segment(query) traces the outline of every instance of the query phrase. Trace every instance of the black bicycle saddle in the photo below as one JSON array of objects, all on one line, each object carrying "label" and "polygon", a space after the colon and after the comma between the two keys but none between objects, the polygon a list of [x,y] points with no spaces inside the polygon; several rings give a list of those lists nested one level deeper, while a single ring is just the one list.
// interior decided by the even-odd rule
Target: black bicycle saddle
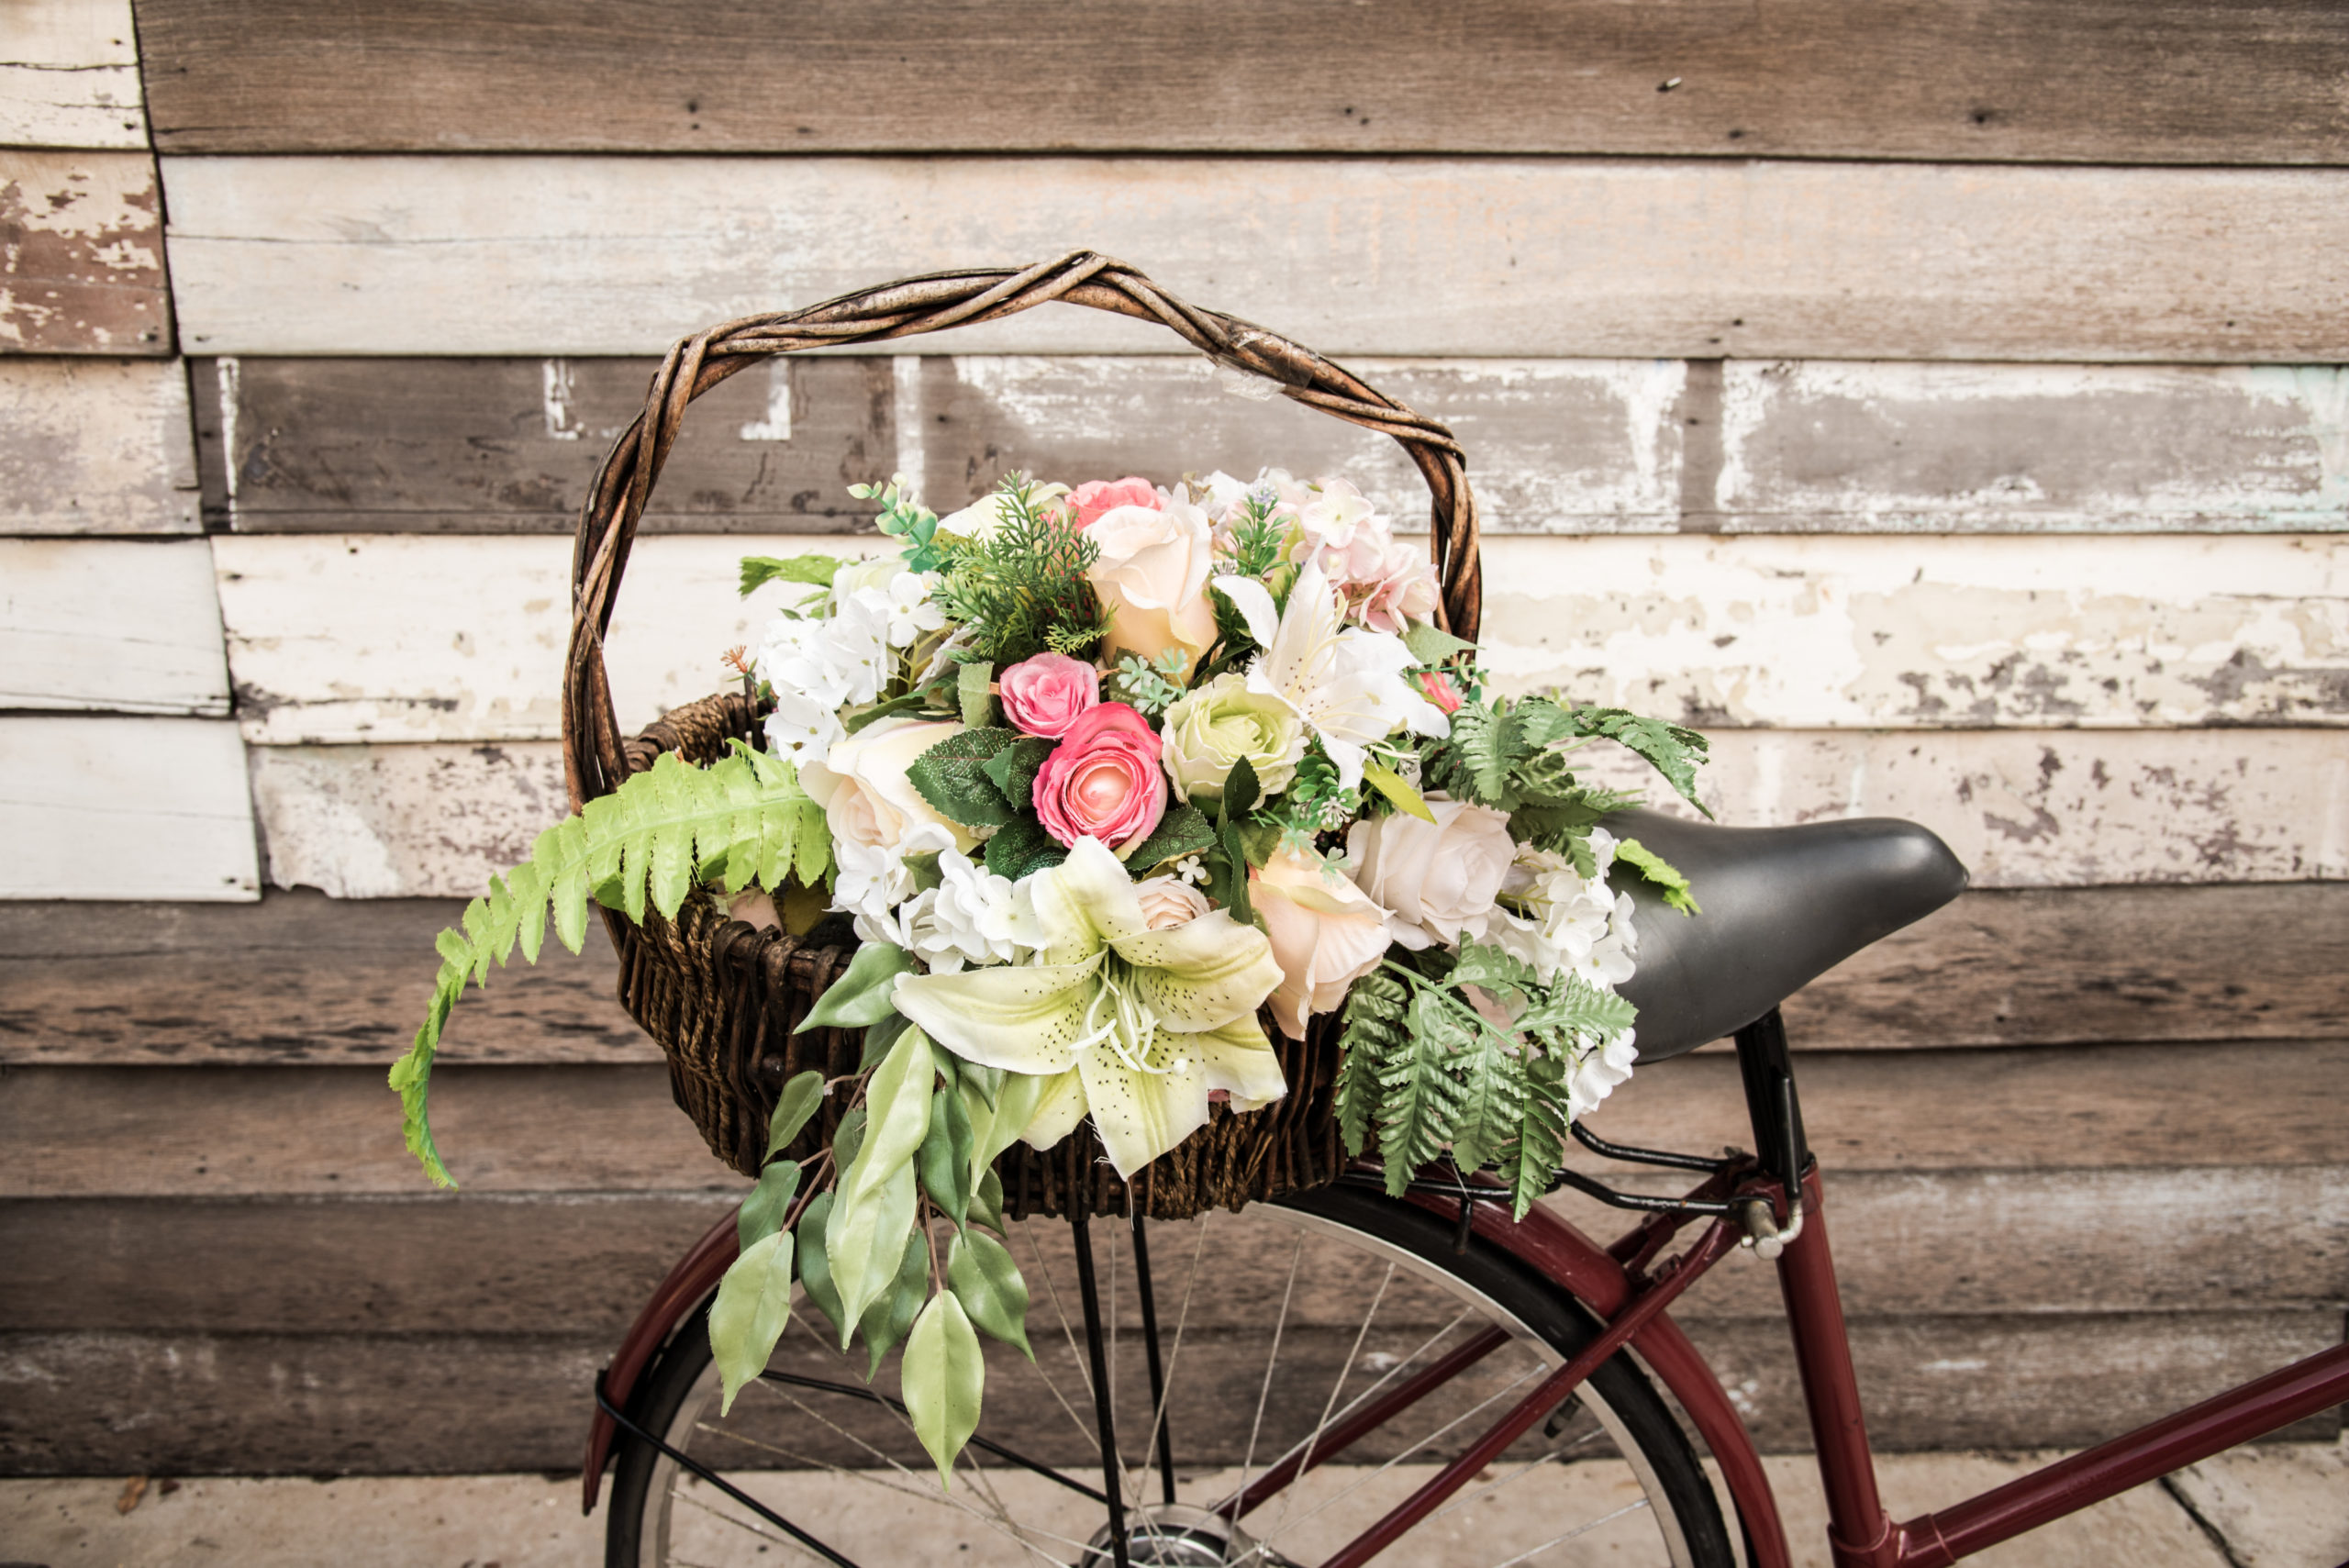
[{"label": "black bicycle saddle", "polygon": [[1636,909],[1636,973],[1619,990],[1640,1008],[1635,1030],[1641,1062],[1662,1060],[1735,1032],[1841,961],[1952,901],[1966,886],[1968,872],[1936,834],[1913,823],[1889,818],[1842,819],[1770,828],[1730,828],[1642,808],[1612,814],[1602,824],[1620,839],[1635,839],[1686,874],[1703,913],[1688,917],[1668,906],[1645,880],[1618,873],[1613,884],[1631,891]]}]

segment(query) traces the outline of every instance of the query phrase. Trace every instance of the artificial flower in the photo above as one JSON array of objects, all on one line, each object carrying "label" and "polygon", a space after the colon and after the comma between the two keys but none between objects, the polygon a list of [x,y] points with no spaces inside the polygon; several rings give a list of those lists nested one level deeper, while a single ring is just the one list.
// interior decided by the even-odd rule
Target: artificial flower
[{"label": "artificial flower", "polygon": [[1169,784],[1160,765],[1160,740],[1148,720],[1128,704],[1105,702],[1084,713],[1044,760],[1031,784],[1032,802],[1044,829],[1059,843],[1073,845],[1088,836],[1120,851],[1131,847],[1155,828],[1165,812]]},{"label": "artificial flower", "polygon": [[1118,481],[1091,481],[1078,484],[1069,497],[1079,528],[1089,526],[1108,510],[1129,506],[1155,509],[1162,504],[1156,489],[1148,480],[1132,475]]},{"label": "artificial flower", "polygon": [[914,943],[907,927],[918,897],[917,879],[907,859],[923,853],[942,853],[953,848],[953,840],[946,827],[934,822],[916,825],[896,843],[869,843],[836,836],[833,850],[835,870],[830,907],[850,914],[859,940],[911,949]]},{"label": "artificial flower", "polygon": [[[1008,492],[998,488],[978,498],[966,507],[939,519],[936,531],[942,536],[974,542],[991,537],[1007,517],[1014,515],[1013,500]],[[1065,484],[1034,485],[1030,492],[1030,504],[1043,511],[1070,493]]]},{"label": "artificial flower", "polygon": [[1179,876],[1163,875],[1136,884],[1136,892],[1148,929],[1157,930],[1183,925],[1208,913],[1212,906],[1204,894]]},{"label": "artificial flower", "polygon": [[933,973],[952,973],[966,965],[1010,963],[1042,942],[1030,903],[1019,886],[978,865],[951,846],[939,851],[940,885],[917,895],[903,923],[909,947]]},{"label": "artificial flower", "polygon": [[1586,879],[1564,856],[1531,848],[1521,849],[1501,887],[1488,938],[1532,966],[1546,984],[1567,973],[1604,989],[1619,986],[1634,973],[1637,940],[1630,895],[1610,891],[1607,877],[1617,840],[1605,828],[1593,828],[1588,841],[1598,874]]},{"label": "artificial flower", "polygon": [[880,718],[853,735],[834,742],[821,762],[803,763],[799,777],[809,795],[824,807],[833,841],[899,849],[911,828],[926,824],[945,828],[955,848],[968,852],[979,840],[971,828],[947,819],[926,801],[906,775],[909,765],[932,746],[964,728],[960,723],[918,719],[901,715]]},{"label": "artificial flower", "polygon": [[1416,677],[1420,688],[1429,700],[1448,717],[1457,712],[1464,699],[1445,673],[1438,670],[1422,670]]},{"label": "artificial flower", "polygon": [[1040,1150],[1057,1144],[1089,1113],[1112,1165],[1127,1179],[1207,1122],[1209,1093],[1225,1089],[1237,1109],[1255,1108],[1286,1093],[1279,1063],[1255,1018],[1256,1008],[1282,980],[1264,935],[1218,909],[1170,929],[1151,930],[1134,884],[1107,845],[1082,838],[1061,866],[1035,873],[1029,884],[1043,941],[1038,963],[900,977],[895,993],[896,1007],[946,1050],[982,1066],[1052,1078],[1024,1138]]},{"label": "artificial flower", "polygon": [[1253,579],[1227,574],[1214,580],[1239,608],[1264,651],[1251,663],[1246,679],[1250,690],[1279,698],[1319,738],[1345,789],[1359,785],[1367,748],[1402,728],[1436,739],[1449,735],[1449,719],[1405,677],[1419,662],[1399,637],[1345,625],[1342,608],[1316,560],[1308,559],[1300,570],[1285,608],[1276,612],[1269,591]]},{"label": "artificial flower", "polygon": [[1082,661],[1046,651],[1019,662],[1003,671],[998,682],[999,697],[1008,722],[1025,734],[1057,740],[1100,701],[1098,670]]},{"label": "artificial flower", "polygon": [[1349,832],[1347,843],[1361,889],[1393,914],[1395,940],[1415,950],[1481,936],[1516,853],[1506,813],[1434,794],[1426,800],[1433,823],[1402,812],[1358,821]]},{"label": "artificial flower", "polygon": [[1251,879],[1251,902],[1267,934],[1284,976],[1269,1005],[1283,1033],[1302,1040],[1309,1016],[1339,1007],[1353,982],[1378,965],[1393,939],[1388,914],[1336,865],[1311,851],[1284,846]]},{"label": "artificial flower", "polygon": [[1278,794],[1289,785],[1307,745],[1303,727],[1293,707],[1278,697],[1250,690],[1244,675],[1228,672],[1178,698],[1163,713],[1163,761],[1177,794],[1185,800],[1219,801],[1231,767],[1243,757],[1250,761],[1264,794]]},{"label": "artificial flower", "polygon": [[1157,666],[1169,650],[1180,650],[1182,657],[1174,674],[1186,681],[1197,660],[1217,639],[1215,614],[1205,589],[1213,568],[1210,527],[1207,513],[1179,486],[1172,496],[1150,506],[1126,504],[1104,511],[1082,530],[1098,549],[1098,558],[1086,574],[1111,621],[1102,657],[1132,653]]}]

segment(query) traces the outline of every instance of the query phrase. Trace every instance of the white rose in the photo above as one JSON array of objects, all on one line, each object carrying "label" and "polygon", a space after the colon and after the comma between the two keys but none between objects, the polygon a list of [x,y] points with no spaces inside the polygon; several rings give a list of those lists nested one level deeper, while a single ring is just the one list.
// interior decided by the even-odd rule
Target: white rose
[{"label": "white rose", "polygon": [[1206,586],[1214,568],[1209,518],[1181,487],[1159,506],[1120,506],[1105,512],[1084,528],[1084,536],[1098,547],[1099,558],[1086,574],[1112,618],[1103,654],[1105,662],[1131,652],[1153,662],[1169,648],[1180,648],[1185,656],[1176,674],[1186,681],[1197,660],[1217,639],[1216,617]]},{"label": "white rose", "polygon": [[1439,795],[1427,798],[1434,824],[1400,813],[1357,822],[1348,836],[1348,850],[1359,867],[1355,878],[1369,896],[1393,912],[1397,941],[1421,950],[1438,941],[1455,946],[1465,937],[1481,937],[1516,852],[1505,813],[1480,806],[1453,801]]},{"label": "white rose", "polygon": [[1137,884],[1135,889],[1148,930],[1166,929],[1184,925],[1208,913],[1212,906],[1203,893],[1176,876],[1169,875],[1149,879]]},{"label": "white rose", "polygon": [[1289,1037],[1302,1040],[1309,1015],[1339,1007],[1353,982],[1377,965],[1393,940],[1388,915],[1347,876],[1310,851],[1284,848],[1251,881],[1251,903],[1264,928],[1285,978],[1269,1001],[1278,1026]]},{"label": "white rose", "polygon": [[[982,496],[970,505],[940,519],[937,532],[969,541],[982,540],[992,536],[1013,513],[1009,496],[999,488]],[[1034,486],[1030,493],[1030,505],[1041,512],[1050,503],[1068,494],[1070,488],[1062,483]]]},{"label": "white rose", "polygon": [[929,748],[964,728],[961,724],[894,716],[877,720],[858,732],[832,744],[823,762],[802,764],[801,784],[826,810],[829,828],[835,841],[896,849],[915,827],[930,824],[948,830],[956,848],[967,852],[979,841],[972,830],[941,816],[924,800],[907,777],[907,768]]},{"label": "white rose", "polygon": [[905,570],[902,557],[896,551],[842,562],[832,581],[831,589],[836,597],[843,600],[862,589],[886,590],[896,576]]}]

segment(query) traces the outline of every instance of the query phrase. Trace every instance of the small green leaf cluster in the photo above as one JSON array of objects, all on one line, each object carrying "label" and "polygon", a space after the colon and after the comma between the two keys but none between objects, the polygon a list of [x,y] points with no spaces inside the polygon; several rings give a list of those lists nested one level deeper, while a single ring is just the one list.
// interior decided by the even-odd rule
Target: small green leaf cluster
[{"label": "small green leaf cluster", "polygon": [[905,540],[904,561],[907,571],[923,573],[941,570],[945,562],[945,551],[937,538],[938,516],[918,500],[904,474],[898,474],[884,484],[849,484],[849,493],[861,499],[879,499],[883,505],[874,521],[880,533]]},{"label": "small green leaf cluster", "polygon": [[[1570,975],[1545,985],[1530,966],[1497,947],[1468,941],[1454,961],[1438,952],[1395,955],[1353,985],[1341,1016],[1341,1057],[1334,1093],[1341,1133],[1350,1152],[1359,1156],[1375,1135],[1390,1194],[1400,1196],[1419,1169],[1449,1150],[1464,1170],[1495,1164],[1511,1190],[1515,1212],[1520,1219],[1547,1187],[1562,1154],[1571,1118],[1569,1085],[1573,1066],[1608,1037],[1631,1027],[1633,1006]],[[1471,1003],[1464,990],[1473,984],[1509,1009],[1513,1022],[1505,1029]]]},{"label": "small green leaf cluster", "polygon": [[[955,1459],[977,1426],[985,1381],[981,1332],[1033,1355],[1025,1332],[1028,1289],[1007,1247],[996,1161],[1032,1119],[1045,1080],[977,1066],[940,1050],[889,1005],[896,977],[913,968],[911,956],[886,943],[867,943],[798,1027],[865,1028],[862,1077],[818,1165],[829,1164],[831,1180],[802,1199],[799,1165],[780,1156],[805,1126],[823,1090],[816,1073],[802,1074],[787,1085],[770,1124],[768,1162],[737,1221],[742,1251],[721,1282],[709,1320],[724,1407],[763,1371],[788,1321],[794,1275],[845,1351],[861,1336],[868,1352],[868,1380],[902,1343],[901,1388],[907,1416],[947,1485]],[[934,1224],[949,1225],[942,1258]]]},{"label": "small green leaf cluster", "polygon": [[791,880],[816,886],[831,868],[830,839],[822,808],[804,791],[790,762],[736,743],[731,754],[707,768],[695,768],[673,752],[537,838],[529,860],[504,877],[493,877],[488,895],[467,906],[460,928],[442,932],[435,944],[442,958],[432,1002],[407,1053],[391,1068],[390,1084],[402,1098],[406,1145],[437,1185],[454,1185],[431,1137],[428,1115],[429,1075],[442,1029],[468,983],[485,986],[491,964],[505,965],[518,943],[526,962],[537,962],[550,913],[565,948],[582,951],[590,897],[640,925],[649,907],[672,919],[694,886],[714,882],[730,895],[754,884],[778,892]]},{"label": "small green leaf cluster", "polygon": [[1162,653],[1155,664],[1134,653],[1121,657],[1106,683],[1115,691],[1113,700],[1121,700],[1146,715],[1158,715],[1184,695],[1186,689],[1181,674],[1186,658],[1185,650],[1172,646]]},{"label": "small green leaf cluster", "polygon": [[1293,781],[1281,795],[1258,814],[1258,819],[1277,828],[1284,847],[1309,851],[1319,835],[1342,828],[1361,812],[1363,798],[1359,789],[1343,787],[1338,769],[1314,738],[1297,764]]},{"label": "small green leaf cluster", "polygon": [[1039,502],[1037,486],[1023,474],[1008,477],[997,492],[998,524],[984,538],[969,540],[935,539],[940,566],[910,570],[942,569],[946,577],[935,595],[950,620],[962,624],[973,655],[1003,666],[1047,651],[1074,657],[1088,657],[1108,631],[1108,619],[1085,573],[1098,560],[1098,546]]}]

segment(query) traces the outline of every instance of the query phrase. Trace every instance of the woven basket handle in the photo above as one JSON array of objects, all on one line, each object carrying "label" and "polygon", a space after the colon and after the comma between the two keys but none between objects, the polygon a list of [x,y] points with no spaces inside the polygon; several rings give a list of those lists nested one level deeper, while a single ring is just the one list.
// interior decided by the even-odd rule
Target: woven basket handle
[{"label": "woven basket handle", "polygon": [[976,269],[924,275],[852,294],[800,311],[743,318],[684,339],[670,350],[650,385],[645,412],[619,437],[603,465],[579,523],[573,570],[573,615],[563,683],[563,750],[573,809],[618,787],[629,773],[604,662],[603,644],[637,528],[691,401],[765,356],[895,339],[995,320],[1055,299],[1161,323],[1216,361],[1267,378],[1294,401],[1394,438],[1412,458],[1431,492],[1431,553],[1442,577],[1441,614],[1448,629],[1473,641],[1481,619],[1479,523],[1460,447],[1446,428],[1408,409],[1311,350],[1262,327],[1186,305],[1125,264],[1087,250],[1022,269]]}]

